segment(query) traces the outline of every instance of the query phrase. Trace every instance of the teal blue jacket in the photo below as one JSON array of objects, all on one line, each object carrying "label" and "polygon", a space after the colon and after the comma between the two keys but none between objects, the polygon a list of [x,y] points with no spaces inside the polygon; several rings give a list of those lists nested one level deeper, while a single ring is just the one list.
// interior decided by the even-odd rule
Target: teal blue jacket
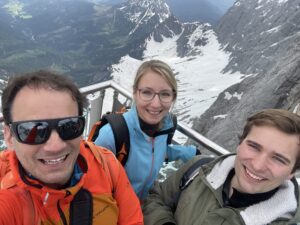
[{"label": "teal blue jacket", "polygon": [[[196,153],[196,146],[167,145],[167,134],[154,137],[150,137],[141,130],[136,108],[134,105],[128,112],[124,113],[124,117],[129,129],[130,143],[130,153],[125,168],[127,175],[138,197],[142,200],[146,198],[149,190],[158,176],[160,168],[161,168],[166,157],[168,158],[168,161],[172,161],[180,159],[185,162],[192,158]],[[101,128],[99,135],[95,142],[95,144],[109,149],[115,153],[115,142],[111,126],[108,124]],[[173,122],[170,114],[167,114],[163,121],[163,127],[161,130],[169,129],[173,127]]]}]

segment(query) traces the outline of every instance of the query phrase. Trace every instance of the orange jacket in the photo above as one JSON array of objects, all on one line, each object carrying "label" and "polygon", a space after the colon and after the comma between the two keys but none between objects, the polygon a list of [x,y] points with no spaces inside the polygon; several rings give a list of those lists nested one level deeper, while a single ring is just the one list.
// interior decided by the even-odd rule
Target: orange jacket
[{"label": "orange jacket", "polygon": [[58,190],[52,189],[26,176],[18,161],[14,151],[7,150],[0,153],[0,177],[1,181],[0,200],[0,225],[39,225],[50,224],[71,225],[69,217],[72,212],[70,206],[75,194],[81,189],[87,190],[91,193],[93,202],[92,221],[93,225],[143,225],[143,218],[139,202],[129,182],[124,170],[115,157],[111,152],[105,149],[97,147],[88,147],[93,144],[82,141],[80,148],[80,154],[77,161],[83,172],[81,179],[75,186],[69,188]]}]

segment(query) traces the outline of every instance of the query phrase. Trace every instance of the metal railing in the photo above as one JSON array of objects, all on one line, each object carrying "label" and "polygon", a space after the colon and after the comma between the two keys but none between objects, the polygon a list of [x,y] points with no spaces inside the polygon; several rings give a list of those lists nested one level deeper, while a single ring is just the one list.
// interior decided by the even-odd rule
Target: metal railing
[{"label": "metal railing", "polygon": [[[114,111],[119,109],[121,105],[130,106],[132,102],[132,94],[127,90],[115,82],[111,80],[80,88],[80,91],[88,97],[90,105],[86,113],[86,127],[84,135],[86,137],[89,132],[91,127],[96,121],[100,119],[102,114],[105,113],[105,109],[108,111]],[[207,150],[211,153],[215,155],[221,155],[229,153],[229,151],[220,146],[189,127],[182,122],[178,122],[177,131],[183,134],[189,139],[193,140],[197,145],[201,146]],[[107,102],[110,102],[111,104],[110,108],[104,108],[107,107]],[[3,118],[4,117],[0,116],[0,123],[3,124]],[[300,183],[300,178],[297,178],[298,182]]]},{"label": "metal railing", "polygon": [[[103,82],[80,88],[81,92],[86,95],[89,101],[89,107],[86,113],[86,127],[84,135],[86,137],[90,130],[92,125],[100,119],[102,114],[105,113],[105,107],[107,102],[111,102],[111,107],[106,109],[108,111],[115,111],[122,106],[125,105],[126,107],[131,105],[132,101],[132,94],[127,90],[115,82],[111,80]],[[230,152],[205,137],[181,122],[178,122],[177,130],[188,138],[207,149],[209,151],[216,155],[220,155],[225,154]],[[4,117],[0,116],[0,123],[3,124],[3,118]]]},{"label": "metal railing", "polygon": [[[100,116],[106,111],[103,111],[105,103],[110,100],[112,100],[111,104],[111,108],[107,109],[109,111],[114,111],[119,109],[121,105],[130,106],[132,102],[132,94],[127,90],[115,82],[111,80],[84,87],[79,90],[86,95],[94,94],[97,92],[99,93],[96,98],[90,100],[90,105],[89,110],[87,113],[87,121],[86,134],[88,134],[92,124],[93,124],[102,117]],[[230,152],[217,144],[181,122],[178,122],[177,127],[177,131],[181,133],[189,139],[194,141],[197,145],[202,147],[214,155],[221,155],[230,153]],[[110,96],[107,96],[106,92],[110,89],[111,91]],[[300,173],[297,174],[298,179],[297,179],[300,184]],[[120,102],[120,96],[122,99],[123,103]]]},{"label": "metal railing", "polygon": [[[92,99],[90,102],[89,112],[87,114],[88,120],[86,131],[88,133],[90,129],[91,125],[99,119],[103,113],[104,102],[106,102],[106,90],[112,89],[113,93],[113,97],[108,95],[108,98],[113,98],[112,105],[111,109],[108,111],[114,111],[118,109],[122,104],[119,97],[123,98],[122,100],[126,102],[126,107],[132,103],[132,94],[122,87],[113,81],[106,81],[101,83],[100,83],[81,88],[81,92],[87,95],[92,94],[99,92],[96,98]],[[216,155],[222,155],[230,152],[205,137],[181,122],[178,121],[177,130],[188,138],[192,140],[206,149]]]}]

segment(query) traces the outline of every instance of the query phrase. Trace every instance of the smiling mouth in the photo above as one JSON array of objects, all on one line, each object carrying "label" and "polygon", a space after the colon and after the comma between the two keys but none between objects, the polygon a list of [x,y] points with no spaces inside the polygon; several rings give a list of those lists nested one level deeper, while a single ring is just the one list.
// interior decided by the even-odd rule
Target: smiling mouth
[{"label": "smiling mouth", "polygon": [[68,156],[69,155],[67,155],[60,157],[60,158],[48,160],[42,159],[40,159],[41,162],[46,165],[54,165],[64,162]]},{"label": "smiling mouth", "polygon": [[147,110],[148,113],[154,115],[158,115],[162,112],[160,111],[155,111]]},{"label": "smiling mouth", "polygon": [[265,180],[265,179],[256,175],[252,173],[246,168],[245,167],[246,174],[253,179],[257,181],[260,181]]}]

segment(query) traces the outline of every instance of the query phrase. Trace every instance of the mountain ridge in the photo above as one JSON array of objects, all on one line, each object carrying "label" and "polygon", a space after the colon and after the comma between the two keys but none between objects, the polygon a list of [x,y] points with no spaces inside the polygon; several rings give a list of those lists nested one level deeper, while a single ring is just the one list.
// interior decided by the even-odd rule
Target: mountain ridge
[{"label": "mountain ridge", "polygon": [[[245,122],[247,117],[253,113],[266,108],[282,108],[294,111],[299,106],[300,98],[300,78],[299,74],[300,70],[299,49],[300,35],[300,23],[299,1],[252,1],[240,0],[227,12],[216,28],[216,32],[220,41],[227,51],[231,52],[231,57],[229,62],[223,71],[240,71],[248,76],[243,81],[228,88],[218,96],[217,100],[212,105],[200,118],[196,120],[193,127],[198,131],[214,141],[228,149],[233,150],[238,143],[238,137]],[[233,96],[235,94],[241,96],[239,99],[234,97],[228,99],[226,98],[229,94]],[[219,114],[226,115],[216,119]]]},{"label": "mountain ridge", "polygon": [[[133,65],[125,72],[121,70],[127,60],[137,66],[141,61],[158,57],[168,62],[174,69],[180,89],[179,105],[174,110],[184,122],[194,123],[193,128],[227,149],[233,150],[238,142],[238,135],[247,117],[252,113],[265,108],[284,108],[295,111],[299,104],[299,66],[300,16],[299,12],[300,0],[290,1],[270,0],[266,1],[256,0],[251,1],[243,0],[236,1],[234,5],[222,18],[216,26],[198,22],[192,23],[181,23],[170,11],[164,1],[156,0],[154,6],[152,1],[133,0],[112,6],[104,4],[80,1],[73,5],[68,1],[36,1],[30,5],[27,1],[23,0],[23,6],[12,12],[20,16],[11,16],[10,12],[2,6],[9,0],[0,0],[0,17],[9,21],[0,20],[0,34],[0,73],[6,75],[7,71],[22,72],[40,67],[57,70],[66,74],[72,74],[75,81],[82,86],[106,80],[119,71],[117,79],[129,80],[128,74],[134,74]],[[64,2],[60,6],[57,2]]]},{"label": "mountain ridge", "polygon": [[79,85],[83,86],[108,79],[110,75],[109,65],[117,62],[124,54],[129,54],[137,57],[141,57],[140,51],[145,40],[155,27],[171,15],[169,9],[164,0],[147,1],[149,0],[140,1],[130,0],[124,3],[112,6],[84,1],[53,0],[49,1],[28,1],[24,0],[16,1],[2,0],[0,3],[0,18],[5,18],[6,23],[0,23],[0,31],[2,43],[0,47],[0,68],[5,70],[10,74],[19,73],[25,71],[30,71],[41,68],[46,68],[55,70],[62,73],[72,75]]}]

